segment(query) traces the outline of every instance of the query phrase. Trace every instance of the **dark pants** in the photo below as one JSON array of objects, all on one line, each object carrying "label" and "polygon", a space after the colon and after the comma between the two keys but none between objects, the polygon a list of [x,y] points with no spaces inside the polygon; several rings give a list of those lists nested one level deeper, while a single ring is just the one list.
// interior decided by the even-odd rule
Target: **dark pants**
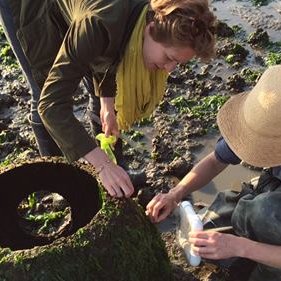
[{"label": "dark pants", "polygon": [[[258,242],[275,245],[281,245],[281,181],[273,176],[272,176],[270,171],[265,171],[260,177],[256,188],[254,188],[249,184],[244,184],[240,193],[229,191],[219,193],[205,215],[203,220],[211,219],[215,227],[220,227],[230,225],[232,225],[235,233],[240,236],[245,237]],[[251,274],[249,281],[281,281],[281,268],[279,269],[257,263],[257,264]]]},{"label": "dark pants", "polygon": [[[24,53],[16,34],[16,28],[13,19],[12,13],[10,8],[6,0],[0,0],[0,22],[3,27],[6,37],[9,42],[14,53],[30,87],[31,91],[31,103],[30,114],[29,118],[30,124],[34,133],[38,148],[41,156],[59,156],[63,154],[55,142],[49,134],[45,128],[43,124],[40,116],[37,109],[40,96],[41,92],[41,89],[38,84],[34,78],[28,61]],[[99,98],[94,95],[95,93],[91,75],[86,75],[83,81],[86,87],[90,94],[88,112],[93,112],[99,116],[100,106]],[[94,130],[93,133],[102,129],[97,125],[92,117],[91,113],[87,115],[90,117],[91,127]]]},{"label": "dark pants", "polygon": [[45,128],[38,113],[37,109],[38,103],[40,96],[41,90],[32,75],[31,68],[26,58],[19,41],[16,35],[16,28],[13,21],[12,13],[8,4],[6,0],[0,0],[0,23],[2,24],[6,37],[9,42],[14,53],[30,87],[31,91],[31,104],[29,120],[34,133],[39,150],[41,156],[57,156],[62,155],[60,150]]}]

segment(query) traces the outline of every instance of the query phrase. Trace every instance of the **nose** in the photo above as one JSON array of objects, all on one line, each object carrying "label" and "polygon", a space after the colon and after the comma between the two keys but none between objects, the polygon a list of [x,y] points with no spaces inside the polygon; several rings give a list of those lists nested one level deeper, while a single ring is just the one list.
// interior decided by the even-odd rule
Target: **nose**
[{"label": "nose", "polygon": [[167,62],[164,66],[164,68],[167,72],[171,72],[176,68],[177,62],[172,61],[168,63]]}]

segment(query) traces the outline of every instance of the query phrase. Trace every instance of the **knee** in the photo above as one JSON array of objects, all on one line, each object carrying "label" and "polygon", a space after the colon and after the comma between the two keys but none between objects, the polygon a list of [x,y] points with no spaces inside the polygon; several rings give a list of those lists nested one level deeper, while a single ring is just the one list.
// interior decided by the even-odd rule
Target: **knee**
[{"label": "knee", "polygon": [[266,192],[268,193],[263,193],[257,196],[253,201],[252,207],[255,212],[253,212],[253,218],[256,224],[261,223],[265,223],[278,220],[281,224],[281,214],[280,210],[281,200],[281,192]]},{"label": "knee", "polygon": [[266,192],[268,193],[263,193],[257,196],[251,200],[240,200],[235,210],[233,217],[233,222],[234,226],[238,228],[240,233],[241,234],[258,241],[266,243],[276,244],[280,244],[281,234],[281,214],[280,210],[281,198],[281,192]]}]

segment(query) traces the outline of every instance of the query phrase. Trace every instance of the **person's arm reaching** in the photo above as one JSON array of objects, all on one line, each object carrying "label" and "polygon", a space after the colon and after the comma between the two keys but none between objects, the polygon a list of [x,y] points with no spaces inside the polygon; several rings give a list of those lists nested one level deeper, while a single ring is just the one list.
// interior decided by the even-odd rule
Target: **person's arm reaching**
[{"label": "person's arm reaching", "polygon": [[225,169],[228,165],[218,160],[214,152],[212,152],[198,163],[178,184],[176,187],[171,189],[168,193],[164,194],[158,194],[151,200],[147,206],[146,210],[146,214],[150,217],[151,221],[155,222],[159,222],[167,217],[180,201],[187,195],[203,187],[213,179],[217,175]]},{"label": "person's arm reaching", "polygon": [[134,191],[134,188],[128,175],[121,167],[113,163],[103,151],[98,147],[97,147],[85,155],[84,158],[95,167],[104,186],[110,195],[114,197],[123,197],[125,194],[125,197],[130,197]]},{"label": "person's arm reaching", "polygon": [[102,127],[102,129],[107,137],[111,135],[115,135],[117,140],[119,136],[119,131],[117,122],[116,117],[114,105],[115,98],[113,97],[101,97],[100,100],[101,105],[100,116]]}]

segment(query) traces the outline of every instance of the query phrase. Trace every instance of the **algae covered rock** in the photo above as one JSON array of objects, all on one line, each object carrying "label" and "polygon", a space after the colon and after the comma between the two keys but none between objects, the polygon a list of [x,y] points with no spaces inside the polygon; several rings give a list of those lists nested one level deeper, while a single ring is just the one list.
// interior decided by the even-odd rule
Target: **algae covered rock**
[{"label": "algae covered rock", "polygon": [[[80,164],[68,164],[61,159],[43,159],[29,163],[25,163],[15,167],[10,167],[0,173],[0,219],[1,223],[0,246],[0,281],[85,281],[89,280],[108,281],[144,281],[171,280],[171,270],[169,260],[163,243],[158,232],[145,216],[143,211],[132,199],[113,199],[105,195],[94,176],[94,172],[89,166]],[[71,224],[62,231],[52,236],[33,236],[22,229],[18,212],[18,207],[22,200],[37,190],[46,190],[59,194],[65,198],[71,207]]]}]

